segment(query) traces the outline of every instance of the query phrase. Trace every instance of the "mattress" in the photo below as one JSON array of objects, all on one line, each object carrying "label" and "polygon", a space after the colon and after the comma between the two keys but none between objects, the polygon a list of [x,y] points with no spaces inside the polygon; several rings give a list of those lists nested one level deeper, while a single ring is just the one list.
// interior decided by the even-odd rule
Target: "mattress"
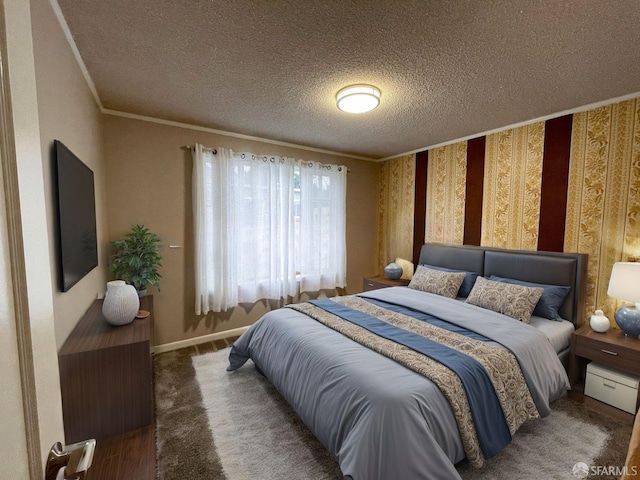
[{"label": "mattress", "polygon": [[[571,336],[575,329],[574,325],[570,322],[566,320],[557,321],[535,316],[531,316],[529,324],[534,327],[546,335],[555,351],[558,355],[559,354],[569,348]],[[462,302],[466,302],[466,297],[458,297],[455,299]]]},{"label": "mattress", "polygon": [[533,316],[530,320],[529,324],[545,334],[549,340],[556,353],[559,354],[569,347],[571,336],[575,329],[574,325],[570,322],[565,320],[557,321],[547,319],[540,317]]}]

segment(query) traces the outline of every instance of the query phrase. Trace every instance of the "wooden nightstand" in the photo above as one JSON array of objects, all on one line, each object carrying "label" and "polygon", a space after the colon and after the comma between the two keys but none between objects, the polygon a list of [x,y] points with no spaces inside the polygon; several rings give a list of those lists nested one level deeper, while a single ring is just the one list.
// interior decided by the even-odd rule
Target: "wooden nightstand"
[{"label": "wooden nightstand", "polygon": [[636,376],[640,376],[640,339],[626,337],[620,330],[611,329],[604,333],[594,332],[589,325],[584,325],[572,334],[570,359],[569,378],[572,387],[582,391],[585,375],[586,365],[591,361]]},{"label": "wooden nightstand", "polygon": [[367,291],[396,286],[407,286],[410,282],[410,280],[405,280],[401,279],[397,280],[391,280],[384,276],[378,276],[374,277],[367,277],[363,278],[363,291]]}]

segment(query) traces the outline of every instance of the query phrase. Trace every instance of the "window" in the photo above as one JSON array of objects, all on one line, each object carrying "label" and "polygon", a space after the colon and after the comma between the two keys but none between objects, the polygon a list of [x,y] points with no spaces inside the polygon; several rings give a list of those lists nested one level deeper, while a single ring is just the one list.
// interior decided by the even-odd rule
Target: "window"
[{"label": "window", "polygon": [[277,299],[293,296],[299,291],[314,291],[345,286],[346,270],[345,225],[346,199],[346,167],[298,161],[282,157],[260,157],[250,154],[238,154],[226,149],[209,150],[197,144],[193,156],[194,228],[196,252],[196,314],[226,310],[240,303],[252,303],[261,298]]},{"label": "window", "polygon": [[300,219],[299,236],[296,243],[296,265],[300,271],[300,291],[312,291],[345,287],[346,269],[346,168],[342,166],[300,162]]}]

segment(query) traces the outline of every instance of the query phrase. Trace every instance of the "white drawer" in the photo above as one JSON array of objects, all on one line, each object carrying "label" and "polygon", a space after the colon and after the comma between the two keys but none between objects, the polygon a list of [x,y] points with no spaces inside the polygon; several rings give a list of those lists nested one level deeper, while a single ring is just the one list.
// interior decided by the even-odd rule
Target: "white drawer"
[{"label": "white drawer", "polygon": [[632,414],[636,414],[636,403],[638,392],[638,378],[591,362],[587,367],[587,372],[585,384],[585,395],[589,396],[603,402],[628,412]]}]

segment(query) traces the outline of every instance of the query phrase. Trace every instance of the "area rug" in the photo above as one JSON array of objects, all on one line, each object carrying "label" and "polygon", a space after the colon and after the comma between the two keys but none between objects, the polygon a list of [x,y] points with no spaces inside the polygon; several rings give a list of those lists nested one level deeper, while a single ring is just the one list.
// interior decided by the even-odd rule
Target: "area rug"
[{"label": "area rug", "polygon": [[[250,362],[235,373],[226,372],[228,349],[193,357],[189,352],[172,352],[156,357],[156,413],[158,456],[158,478],[167,480],[180,478],[237,480],[256,479],[264,480],[288,478],[305,479],[341,479],[342,475],[337,464],[268,381],[261,376]],[[576,465],[622,467],[632,426],[593,411],[564,397],[554,404],[552,414],[546,419],[529,422],[520,429],[509,446],[480,470],[474,469],[463,460],[457,467],[463,479],[497,480],[586,478],[572,474]],[[604,476],[590,478],[617,478]]]}]

